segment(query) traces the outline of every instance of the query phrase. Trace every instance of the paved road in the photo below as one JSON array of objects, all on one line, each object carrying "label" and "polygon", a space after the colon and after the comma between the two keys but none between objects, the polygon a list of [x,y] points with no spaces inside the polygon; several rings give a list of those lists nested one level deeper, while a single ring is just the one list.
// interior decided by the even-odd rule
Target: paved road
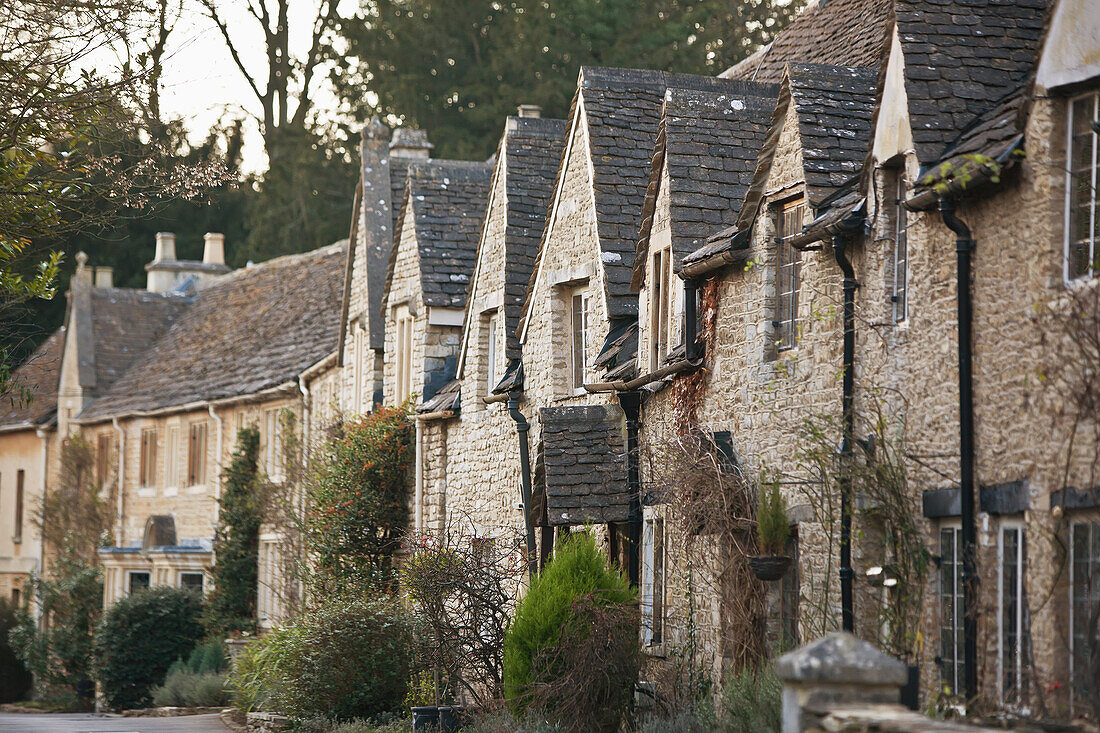
[{"label": "paved road", "polygon": [[130,718],[85,714],[0,714],[0,732],[7,733],[195,733],[227,733],[228,729],[222,723],[218,715],[214,714],[168,718]]}]

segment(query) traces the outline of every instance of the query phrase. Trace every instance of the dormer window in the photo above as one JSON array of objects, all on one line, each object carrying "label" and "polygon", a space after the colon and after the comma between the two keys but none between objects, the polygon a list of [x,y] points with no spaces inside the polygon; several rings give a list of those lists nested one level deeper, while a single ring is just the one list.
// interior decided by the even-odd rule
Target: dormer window
[{"label": "dormer window", "polygon": [[488,319],[486,326],[486,334],[487,342],[485,354],[486,354],[486,394],[491,393],[499,381],[499,377],[497,368],[498,356],[498,314],[493,314]]},{"label": "dormer window", "polygon": [[1100,93],[1093,92],[1070,101],[1068,120],[1066,202],[1065,207],[1066,227],[1064,258],[1064,275],[1066,282],[1095,275],[1097,254],[1096,249],[1097,230],[1100,224],[1097,220],[1098,149],[1098,134],[1093,128],[1100,118]]},{"label": "dormer window", "polygon": [[791,245],[790,240],[792,236],[801,232],[806,210],[804,200],[800,199],[783,205],[778,212],[777,251],[777,297],[775,313],[776,341],[778,351],[794,348],[797,342],[797,329],[798,295],[800,280],[800,252]]},{"label": "dormer window", "polygon": [[571,366],[571,386],[575,392],[583,390],[587,367],[587,350],[590,296],[587,287],[572,290],[570,301]]},{"label": "dormer window", "polygon": [[649,328],[650,342],[649,371],[655,371],[661,367],[670,350],[671,324],[674,302],[671,248],[667,247],[652,253],[650,265],[650,277]]}]

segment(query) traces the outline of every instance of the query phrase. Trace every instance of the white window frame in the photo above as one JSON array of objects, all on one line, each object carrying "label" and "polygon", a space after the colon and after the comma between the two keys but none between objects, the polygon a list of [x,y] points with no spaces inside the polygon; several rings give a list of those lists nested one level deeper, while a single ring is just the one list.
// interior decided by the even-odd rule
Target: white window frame
[{"label": "white window frame", "polygon": [[[937,528],[937,540],[941,561],[941,567],[937,568],[937,605],[941,616],[938,620],[939,634],[939,655],[942,660],[944,621],[942,617],[943,608],[942,565],[949,560],[943,556],[942,531],[949,530],[953,532],[954,556],[950,559],[957,569],[953,576],[954,584],[953,591],[953,622],[952,626],[954,657],[951,661],[952,678],[950,686],[952,694],[959,695],[965,673],[962,660],[964,640],[960,639],[963,619],[962,563],[963,559],[962,552],[961,521],[955,521],[941,522]],[[944,678],[945,671],[941,667],[940,678],[943,684],[949,683]]]},{"label": "white window frame", "polygon": [[903,168],[897,168],[895,190],[896,197],[893,245],[893,272],[891,298],[893,314],[893,320],[896,325],[902,325],[907,322],[909,313],[909,290],[908,265],[909,261],[908,244],[908,213],[904,205],[907,189],[907,183]]},{"label": "white window frame", "polygon": [[182,570],[177,573],[177,587],[184,588],[183,580],[183,576],[188,575],[196,575],[200,576],[202,580],[201,589],[201,593],[205,596],[206,588],[206,580],[205,573],[201,570]]},{"label": "white window frame", "polygon": [[[643,524],[641,558],[642,569],[641,596],[640,600],[642,620],[641,628],[643,645],[647,647],[662,647],[667,638],[667,524],[662,514],[655,507],[644,507],[643,512]],[[658,592],[660,603],[656,602]],[[658,608],[659,616],[654,613]]]},{"label": "white window frame", "polygon": [[[777,352],[794,349],[798,344],[798,334],[799,320],[798,316],[801,275],[801,252],[789,244],[790,237],[800,232],[802,223],[805,219],[807,203],[805,198],[797,198],[777,206],[776,276],[775,339]],[[793,212],[800,209],[802,213],[801,221],[797,222],[797,230],[787,231],[786,221]],[[784,267],[789,274],[790,289],[784,291]],[[790,262],[785,262],[784,253],[789,254]]]},{"label": "white window frame", "polygon": [[265,434],[264,459],[265,472],[270,480],[278,482],[285,478],[284,465],[282,453],[282,441],[280,416],[284,408],[277,407],[264,410],[264,430]]},{"label": "white window frame", "polygon": [[[589,289],[586,285],[570,289],[567,302],[569,329],[569,352],[570,356],[569,369],[570,388],[574,394],[583,394],[588,375],[589,363],[588,357],[590,334],[592,297]],[[575,305],[580,298],[581,308],[581,320],[579,325],[580,347],[581,354],[577,354],[578,342],[578,332],[577,315]]]},{"label": "white window frame", "polygon": [[176,424],[167,426],[166,431],[166,453],[165,457],[166,477],[166,489],[178,488],[182,485],[179,454],[180,450],[180,426]]},{"label": "white window frame", "polygon": [[[1070,699],[1071,715],[1075,709],[1077,703],[1075,691],[1077,653],[1076,644],[1075,592],[1077,563],[1078,559],[1076,555],[1076,534],[1078,526],[1087,528],[1090,534],[1100,535],[1100,518],[1082,518],[1076,521],[1070,519],[1069,556],[1069,566],[1070,570],[1068,587],[1069,605],[1069,676],[1071,692]],[[1094,580],[1100,581],[1100,552],[1096,557],[1086,562],[1097,562],[1097,567],[1092,568],[1091,573]],[[1096,542],[1100,543],[1100,539],[1095,539],[1090,536],[1086,541]]]},{"label": "white window frame", "polygon": [[491,312],[485,322],[486,332],[486,384],[486,394],[491,394],[499,381],[498,369],[499,337],[499,316],[498,312]]},{"label": "white window frame", "polygon": [[142,574],[148,576],[148,584],[144,588],[151,588],[152,586],[153,576],[151,571],[143,570],[128,570],[126,574],[126,595],[133,595],[133,576]]},{"label": "white window frame", "polygon": [[395,334],[395,403],[400,404],[412,395],[412,349],[413,319],[409,306],[405,304],[396,307],[394,312]]},{"label": "white window frame", "polygon": [[[1006,519],[1001,522],[998,531],[998,655],[997,659],[998,685],[1002,704],[1019,709],[1026,703],[1026,683],[1021,685],[1021,678],[1026,669],[1025,650],[1028,640],[1028,630],[1026,584],[1027,554],[1026,527],[1021,519]],[[1005,689],[1005,674],[1004,663],[1006,634],[1005,619],[1005,534],[1009,531],[1015,531],[1019,534],[1016,549],[1016,559],[1017,575],[1015,584],[1016,602],[1015,624],[1016,636],[1015,666],[1016,670],[1016,688],[1012,693]],[[1010,693],[1014,699],[1009,699]]]},{"label": "white window frame", "polygon": [[1091,205],[1089,248],[1089,266],[1086,273],[1079,275],[1070,275],[1071,223],[1071,204],[1075,189],[1072,170],[1073,160],[1073,132],[1074,112],[1076,104],[1091,98],[1093,105],[1093,121],[1100,119],[1100,91],[1094,91],[1073,97],[1068,101],[1066,109],[1066,184],[1064,210],[1063,278],[1066,283],[1089,279],[1095,276],[1095,264],[1097,256],[1097,229],[1100,224],[1097,220],[1097,187],[1098,149],[1100,149],[1100,136],[1094,130],[1091,135],[1092,147],[1092,164],[1090,168]]}]

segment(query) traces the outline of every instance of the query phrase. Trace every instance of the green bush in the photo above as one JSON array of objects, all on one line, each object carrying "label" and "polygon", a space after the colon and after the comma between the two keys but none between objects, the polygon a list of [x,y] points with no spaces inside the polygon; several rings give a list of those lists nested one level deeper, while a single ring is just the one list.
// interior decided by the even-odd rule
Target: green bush
[{"label": "green bush", "polygon": [[32,678],[30,672],[11,647],[9,640],[9,632],[19,624],[18,608],[5,599],[0,599],[0,703],[8,703],[24,699],[31,686]]},{"label": "green bush", "polygon": [[41,629],[29,615],[21,611],[18,615],[18,625],[8,634],[12,647],[31,671],[39,688],[49,691],[50,697],[67,706],[90,707],[94,692],[92,680],[95,663],[94,631],[102,611],[103,585],[99,569],[64,553],[53,563],[48,577],[31,576],[30,586],[42,615],[50,623]]},{"label": "green bush", "polygon": [[192,651],[187,660],[185,670],[194,673],[220,673],[226,671],[228,667],[228,661],[223,642],[215,639],[196,646]]},{"label": "green bush", "polygon": [[759,492],[759,501],[757,515],[757,530],[760,552],[764,555],[783,555],[786,550],[786,545],[790,532],[786,501],[775,482],[771,482],[762,486]]},{"label": "green bush", "polygon": [[[535,580],[519,605],[504,640],[504,667],[505,693],[518,713],[530,706],[534,689],[552,687],[558,678],[572,677],[574,682],[583,685],[582,679],[608,678],[610,669],[570,669],[578,664],[615,667],[611,681],[616,689],[601,689],[595,692],[604,699],[590,701],[597,707],[604,708],[604,715],[615,715],[607,706],[628,702],[629,695],[623,695],[617,687],[634,687],[628,669],[637,670],[637,638],[635,593],[619,572],[610,566],[606,557],[586,532],[572,536],[558,546],[553,559]],[[604,648],[616,651],[608,657],[578,659],[570,650],[580,648],[598,633],[605,635]],[[573,689],[574,697],[593,695],[594,688]]]},{"label": "green bush", "polygon": [[723,717],[728,726],[728,730],[742,731],[746,733],[778,733],[781,729],[781,699],[782,685],[773,668],[769,666],[755,671],[747,668],[742,670],[739,674],[729,679],[723,692]]},{"label": "green bush", "polygon": [[163,685],[153,691],[153,704],[158,707],[223,707],[229,704],[229,694],[226,689],[226,676],[216,673],[196,673],[174,667],[168,674]]},{"label": "green bush", "polygon": [[234,690],[234,702],[244,710],[270,709],[298,717],[325,715],[341,720],[373,717],[383,713],[401,711],[416,657],[414,620],[394,599],[384,597],[373,599],[333,599],[304,615],[293,625],[271,632],[249,646],[235,664],[230,682]]},{"label": "green bush", "polygon": [[152,702],[151,689],[164,681],[167,671],[174,661],[189,655],[204,632],[200,622],[201,600],[193,591],[177,588],[157,587],[144,590],[121,599],[106,611],[96,633],[96,648],[98,660],[98,675],[108,707],[116,709],[144,708]]}]

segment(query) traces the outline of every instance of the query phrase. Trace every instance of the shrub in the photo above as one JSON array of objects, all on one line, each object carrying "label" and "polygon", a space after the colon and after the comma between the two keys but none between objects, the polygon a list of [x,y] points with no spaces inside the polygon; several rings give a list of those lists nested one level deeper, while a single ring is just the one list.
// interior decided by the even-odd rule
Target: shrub
[{"label": "shrub", "polygon": [[[570,679],[571,693],[578,705],[589,704],[593,714],[602,718],[601,727],[612,717],[616,725],[635,681],[638,661],[635,594],[621,574],[612,568],[592,537],[584,533],[569,538],[558,546],[554,558],[533,582],[527,594],[517,607],[515,618],[504,639],[504,674],[506,694],[517,712],[521,712],[533,703],[535,688],[549,688],[551,699],[567,693],[554,683]],[[601,642],[609,655],[597,658],[591,657]],[[575,711],[579,725],[585,714],[579,709]],[[597,677],[608,684],[592,684]],[[577,665],[587,665],[587,671],[582,673]]]},{"label": "shrub", "polygon": [[174,666],[169,672],[163,685],[155,689],[152,696],[153,704],[158,707],[172,706],[177,707],[221,707],[229,704],[229,694],[226,689],[226,676],[216,673],[195,673]]},{"label": "shrub", "polygon": [[190,654],[203,631],[200,621],[201,600],[193,591],[177,588],[155,587],[122,598],[106,612],[96,634],[99,678],[108,707],[119,709],[147,707],[151,701],[151,689],[164,681],[167,671],[174,661]]},{"label": "shrub", "polygon": [[51,695],[60,700],[75,700],[76,707],[88,707],[95,689],[91,681],[95,662],[94,629],[101,614],[103,586],[99,570],[69,555],[62,555],[54,562],[48,579],[32,575],[30,583],[43,618],[48,622],[44,628],[39,628],[28,614],[20,612],[17,626],[8,634],[12,647],[34,675],[37,685],[51,690]]},{"label": "shrub", "polygon": [[30,689],[32,680],[30,672],[16,654],[9,642],[9,632],[18,625],[18,608],[5,599],[0,599],[0,703],[8,703],[23,699]]},{"label": "shrub", "polygon": [[230,681],[234,691],[234,702],[244,710],[271,709],[294,716],[327,715],[339,720],[373,717],[383,713],[401,711],[416,656],[413,618],[391,598],[363,599],[335,598],[299,618],[295,624],[270,633],[248,647],[236,663]]},{"label": "shrub", "polygon": [[215,639],[196,646],[189,656],[185,666],[186,671],[197,673],[219,673],[225,671],[228,667],[228,661],[224,646],[222,641]]},{"label": "shrub", "polygon": [[745,731],[745,733],[778,733],[781,729],[781,700],[782,686],[773,668],[769,666],[755,671],[747,668],[729,680],[723,692],[723,717],[731,730]]},{"label": "shrub", "polygon": [[341,435],[326,444],[320,454],[308,487],[310,510],[306,519],[306,534],[310,554],[316,561],[314,583],[323,586],[327,592],[360,592],[369,588],[391,588],[394,578],[393,557],[400,548],[400,539],[408,524],[409,497],[413,431],[407,407],[379,409],[346,424]]},{"label": "shrub", "polygon": [[782,555],[786,550],[786,545],[790,531],[786,502],[776,482],[771,482],[761,486],[757,516],[757,528],[760,552],[765,555]]},{"label": "shrub", "polygon": [[214,549],[217,560],[212,572],[214,588],[207,598],[204,613],[204,624],[211,635],[224,636],[235,631],[253,631],[255,626],[255,607],[258,583],[257,567],[260,526],[262,522],[262,495],[258,462],[260,433],[254,428],[243,428],[238,433],[238,442],[230,466],[224,471],[224,490],[219,500],[219,522],[215,536]]}]

